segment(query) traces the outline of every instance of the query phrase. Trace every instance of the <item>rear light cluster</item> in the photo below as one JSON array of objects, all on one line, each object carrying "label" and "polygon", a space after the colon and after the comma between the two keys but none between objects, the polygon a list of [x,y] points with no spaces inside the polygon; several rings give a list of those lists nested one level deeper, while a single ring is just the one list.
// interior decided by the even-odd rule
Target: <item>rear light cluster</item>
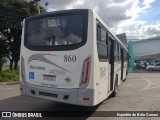
[{"label": "rear light cluster", "polygon": [[24,58],[22,56],[21,58],[21,73],[22,81],[25,82],[26,81],[25,70]]},{"label": "rear light cluster", "polygon": [[86,87],[89,83],[90,72],[91,60],[89,56],[83,63],[82,75],[80,85],[80,87]]}]

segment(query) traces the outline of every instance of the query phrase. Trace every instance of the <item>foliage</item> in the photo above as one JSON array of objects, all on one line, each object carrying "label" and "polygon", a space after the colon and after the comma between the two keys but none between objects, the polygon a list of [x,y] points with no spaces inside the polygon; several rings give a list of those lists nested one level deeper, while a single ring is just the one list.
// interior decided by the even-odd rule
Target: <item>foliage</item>
[{"label": "foliage", "polygon": [[6,56],[7,52],[7,50],[5,46],[5,42],[1,36],[0,38],[0,73],[2,71],[2,67],[5,61],[3,60],[5,60],[4,57]]},{"label": "foliage", "polygon": [[8,82],[15,81],[19,81],[19,70],[11,70],[13,71],[9,70],[5,70],[1,72],[0,77],[0,82]]},{"label": "foliage", "polygon": [[6,63],[7,61],[6,57],[2,57],[1,61],[2,63],[2,65]]},{"label": "foliage", "polygon": [[[6,42],[1,46],[4,46],[7,50],[7,56],[10,61],[10,68],[12,71],[13,61],[15,65],[14,69],[16,70],[18,65],[18,62],[20,58],[20,48],[21,40],[22,28],[21,24],[24,18],[28,17],[29,16],[33,16],[31,15],[37,14],[37,8],[35,5],[24,0],[0,0],[0,9],[1,7],[0,14],[0,37]],[[40,8],[41,12],[44,12],[44,10],[41,6]],[[1,56],[1,52],[0,54]]]}]

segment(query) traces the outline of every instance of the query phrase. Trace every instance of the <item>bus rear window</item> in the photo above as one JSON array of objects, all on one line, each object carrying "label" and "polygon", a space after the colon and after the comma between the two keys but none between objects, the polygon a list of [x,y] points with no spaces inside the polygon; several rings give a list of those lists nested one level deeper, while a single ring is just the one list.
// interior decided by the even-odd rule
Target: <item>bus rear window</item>
[{"label": "bus rear window", "polygon": [[27,26],[27,37],[26,42],[28,45],[35,46],[53,46],[68,45],[72,45],[80,43],[83,41],[84,17],[83,15],[68,15],[64,16],[48,17],[39,19],[28,21]]}]

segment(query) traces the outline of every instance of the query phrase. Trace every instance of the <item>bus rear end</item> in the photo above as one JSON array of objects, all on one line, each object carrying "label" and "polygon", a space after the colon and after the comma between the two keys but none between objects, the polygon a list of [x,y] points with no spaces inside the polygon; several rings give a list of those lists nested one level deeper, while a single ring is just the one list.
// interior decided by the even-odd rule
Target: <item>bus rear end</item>
[{"label": "bus rear end", "polygon": [[20,69],[21,71],[20,80],[20,84],[21,94],[24,95],[41,98],[72,104],[88,106],[94,106],[94,93],[91,85],[92,83],[91,79],[92,69],[91,71],[92,64],[91,60],[92,56],[92,42],[87,41],[88,37],[87,35],[89,22],[88,21],[89,10],[69,10],[67,11],[59,11],[51,13],[47,13],[30,17],[24,20],[24,24],[22,36],[21,51],[21,65]]}]

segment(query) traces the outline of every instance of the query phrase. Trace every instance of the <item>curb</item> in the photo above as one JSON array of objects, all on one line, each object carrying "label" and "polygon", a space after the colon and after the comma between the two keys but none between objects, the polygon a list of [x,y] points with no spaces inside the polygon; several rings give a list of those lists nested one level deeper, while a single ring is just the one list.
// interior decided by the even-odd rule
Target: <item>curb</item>
[{"label": "curb", "polygon": [[19,81],[15,82],[0,82],[0,85],[10,85],[19,84]]}]

